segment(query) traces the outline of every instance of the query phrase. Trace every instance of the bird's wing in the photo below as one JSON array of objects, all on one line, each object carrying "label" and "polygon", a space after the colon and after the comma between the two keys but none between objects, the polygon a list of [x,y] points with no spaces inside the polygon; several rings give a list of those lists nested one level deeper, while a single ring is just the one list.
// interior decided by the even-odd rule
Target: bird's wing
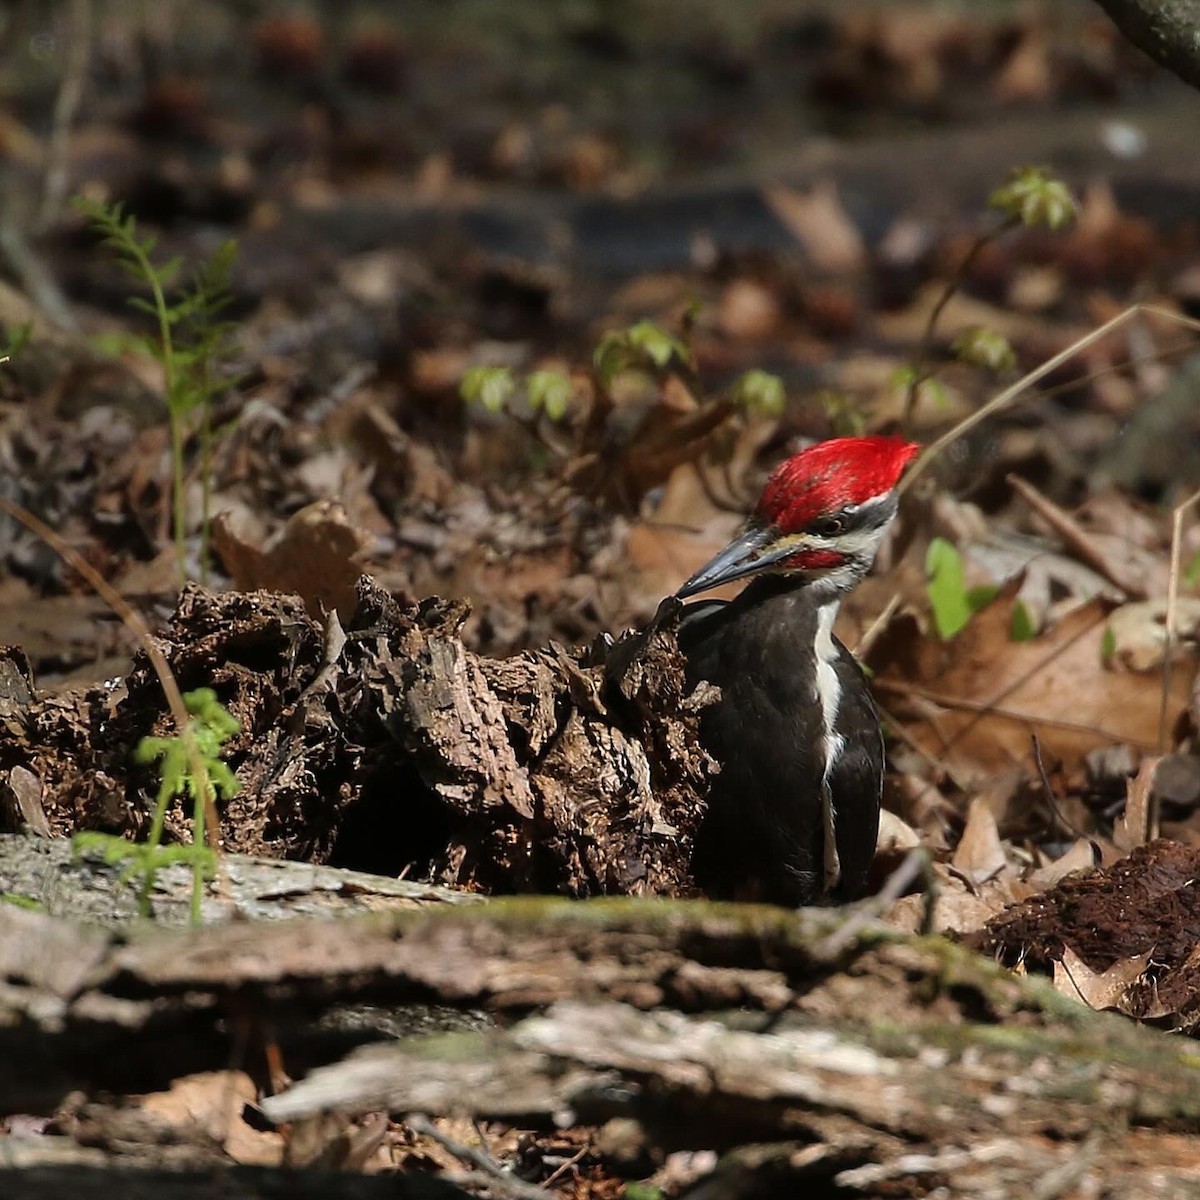
[{"label": "bird's wing", "polygon": [[859,740],[846,742],[827,779],[834,805],[837,848],[841,872],[839,891],[845,898],[854,898],[865,890],[876,846],[884,764],[884,746],[877,715],[863,672],[851,653],[839,644],[839,654],[835,669],[843,688],[838,722],[844,727],[864,729],[870,732]]}]

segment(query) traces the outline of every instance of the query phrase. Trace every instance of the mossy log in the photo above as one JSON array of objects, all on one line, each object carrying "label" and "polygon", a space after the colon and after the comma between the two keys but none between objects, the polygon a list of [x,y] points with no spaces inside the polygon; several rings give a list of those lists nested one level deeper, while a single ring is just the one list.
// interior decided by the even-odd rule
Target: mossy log
[{"label": "mossy log", "polygon": [[[628,898],[589,901],[525,898],[346,918],[224,925],[204,929],[108,931],[13,908],[0,910],[0,1105],[4,1112],[48,1111],[70,1089],[124,1092],[162,1088],[180,1074],[227,1066],[233,1044],[256,1056],[255,1033],[272,1038],[299,1084],[262,1104],[272,1121],[295,1121],[319,1112],[416,1111],[547,1125],[563,1121],[599,1124],[628,1154],[655,1161],[674,1149],[716,1149],[725,1155],[705,1196],[733,1196],[756,1180],[825,1181],[853,1196],[906,1181],[907,1194],[1032,1194],[1047,1180],[1095,1174],[1121,1194],[1180,1196],[1200,1178],[1182,1147],[1200,1127],[1200,1061],[1191,1042],[1091,1011],[954,944],[868,926],[845,948],[829,951],[845,913]],[[459,1030],[378,1042],[387,1020],[337,1022],[348,1006],[426,1006],[476,1013]],[[1158,1146],[1161,1154],[1152,1173],[1141,1168]]]}]

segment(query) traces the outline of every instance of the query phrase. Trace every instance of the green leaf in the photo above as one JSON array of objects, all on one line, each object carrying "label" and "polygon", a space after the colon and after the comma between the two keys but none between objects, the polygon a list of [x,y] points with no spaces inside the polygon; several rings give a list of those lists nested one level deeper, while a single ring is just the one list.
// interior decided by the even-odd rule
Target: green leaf
[{"label": "green leaf", "polygon": [[1009,341],[999,333],[984,327],[966,329],[953,340],[951,348],[956,357],[964,363],[996,372],[1012,369],[1016,362],[1015,354]]},{"label": "green leaf", "polygon": [[484,366],[470,369],[464,375],[460,384],[460,395],[466,403],[479,405],[491,413],[500,413],[515,391],[516,385],[511,369],[504,367],[492,367]]},{"label": "green leaf", "polygon": [[678,339],[667,333],[652,322],[644,320],[630,327],[626,332],[631,346],[642,351],[651,362],[660,369],[666,368],[674,358],[685,364],[691,365],[691,356],[686,346]]},{"label": "green leaf", "polygon": [[926,555],[927,590],[938,635],[943,640],[951,640],[966,626],[972,614],[965,585],[962,559],[956,547],[941,537],[932,539]]},{"label": "green leaf", "polygon": [[1010,640],[1014,642],[1024,642],[1032,640],[1038,632],[1032,615],[1026,604],[1019,597],[1014,603],[1011,614],[1009,634]]},{"label": "green leaf", "polygon": [[994,600],[1000,590],[997,586],[989,584],[975,585],[967,590],[966,597],[968,606],[973,614],[979,612]]},{"label": "green leaf", "polygon": [[625,329],[611,332],[602,338],[593,356],[593,365],[602,387],[608,389],[617,375],[628,369],[650,369],[661,373],[676,362],[692,367],[692,356],[685,344],[649,321],[641,321]]},{"label": "green leaf", "polygon": [[732,398],[738,406],[755,415],[773,419],[780,417],[784,412],[786,401],[786,392],[782,381],[778,376],[756,368],[745,372],[733,385]]},{"label": "green leaf", "polygon": [[1077,213],[1077,204],[1066,185],[1042,167],[1027,166],[1014,170],[1005,184],[994,191],[989,199],[989,204],[1011,220],[1027,227],[1044,226],[1052,230],[1061,230],[1073,221]]},{"label": "green leaf", "polygon": [[574,391],[570,379],[564,372],[552,370],[539,370],[531,373],[527,378],[526,387],[530,407],[535,411],[542,411],[550,421],[559,422],[569,410]]},{"label": "green leaf", "polygon": [[1106,625],[1102,634],[1100,649],[1101,662],[1105,666],[1111,666],[1116,654],[1117,645],[1115,632],[1110,625]]}]

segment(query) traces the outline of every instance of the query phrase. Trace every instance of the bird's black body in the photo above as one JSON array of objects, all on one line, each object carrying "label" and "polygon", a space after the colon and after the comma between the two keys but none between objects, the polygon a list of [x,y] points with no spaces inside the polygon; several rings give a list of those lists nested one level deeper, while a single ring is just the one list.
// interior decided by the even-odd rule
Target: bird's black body
[{"label": "bird's black body", "polygon": [[[721,687],[721,700],[701,711],[701,740],[722,769],[711,786],[708,812],[696,842],[692,873],[710,896],[753,899],[793,906],[828,898],[849,899],[864,892],[876,842],[885,752],[876,711],[858,662],[829,632],[832,610],[822,631],[822,607],[838,599],[794,577],[765,575],[755,579],[732,602],[702,601],[684,607],[678,636],[692,686],[704,680]],[[833,739],[828,738],[818,684],[818,648],[824,646],[827,679],[836,678]],[[827,803],[831,804],[839,873],[835,888],[827,890]]]}]

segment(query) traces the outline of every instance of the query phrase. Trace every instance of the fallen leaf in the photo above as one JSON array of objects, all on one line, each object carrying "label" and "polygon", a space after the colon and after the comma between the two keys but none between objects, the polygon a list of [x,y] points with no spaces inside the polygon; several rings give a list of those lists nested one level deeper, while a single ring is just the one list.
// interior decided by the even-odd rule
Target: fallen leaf
[{"label": "fallen leaf", "polygon": [[952,865],[976,884],[981,884],[998,876],[1007,866],[1007,860],[993,813],[989,805],[983,799],[977,798],[971,802],[964,831],[952,859]]},{"label": "fallen leaf", "polygon": [[1157,819],[1153,797],[1153,782],[1156,769],[1161,760],[1154,756],[1147,756],[1143,760],[1137,776],[1127,782],[1127,800],[1124,812],[1114,825],[1113,840],[1118,849],[1126,854],[1157,837]]},{"label": "fallen leaf", "polygon": [[1091,841],[1085,838],[1078,838],[1065,853],[1027,876],[1027,882],[1037,891],[1045,890],[1054,886],[1067,876],[1077,871],[1092,869],[1096,864],[1096,851]]},{"label": "fallen leaf", "polygon": [[181,1077],[176,1080],[168,1091],[144,1095],[140,1101],[142,1109],[170,1129],[184,1142],[200,1133],[220,1145],[223,1151],[236,1163],[275,1167],[281,1160],[284,1142],[279,1134],[260,1132],[245,1122],[241,1115],[245,1104],[259,1099],[255,1085],[243,1071],[220,1071]]},{"label": "fallen leaf", "polygon": [[[1082,769],[1084,756],[1100,745],[1127,743],[1148,753],[1157,746],[1161,695],[1161,672],[1105,668],[1104,643],[1108,610],[1098,599],[1078,607],[1037,638],[1022,642],[1010,641],[1013,599],[1018,585],[1010,584],[948,643],[921,634],[913,617],[899,618],[877,641],[871,655],[876,687],[893,717],[904,722],[907,735],[963,784],[984,780],[1016,764],[1033,773],[1031,735],[1037,733],[1045,761],[1058,760],[1066,771]],[[1186,706],[1197,668],[1191,661],[1173,670],[1166,707],[1169,721]]]},{"label": "fallen leaf", "polygon": [[265,589],[301,595],[311,615],[319,616],[323,610],[337,609],[343,624],[352,619],[356,607],[354,586],[362,571],[362,562],[368,541],[365,534],[349,523],[339,501],[322,499],[294,513],[274,540],[262,549],[241,538],[228,514],[218,514],[213,518],[212,533],[213,547],[239,591]]},{"label": "fallen leaf", "polygon": [[1124,1012],[1131,985],[1141,977],[1151,956],[1149,952],[1120,960],[1102,972],[1093,971],[1069,946],[1064,949],[1062,959],[1053,963],[1053,984],[1057,991],[1096,1010],[1114,1009]]},{"label": "fallen leaf", "polygon": [[814,266],[819,270],[837,274],[857,271],[865,267],[868,257],[861,234],[841,203],[836,184],[826,179],[805,192],[782,186],[767,187],[763,198],[776,217],[802,246]]}]

